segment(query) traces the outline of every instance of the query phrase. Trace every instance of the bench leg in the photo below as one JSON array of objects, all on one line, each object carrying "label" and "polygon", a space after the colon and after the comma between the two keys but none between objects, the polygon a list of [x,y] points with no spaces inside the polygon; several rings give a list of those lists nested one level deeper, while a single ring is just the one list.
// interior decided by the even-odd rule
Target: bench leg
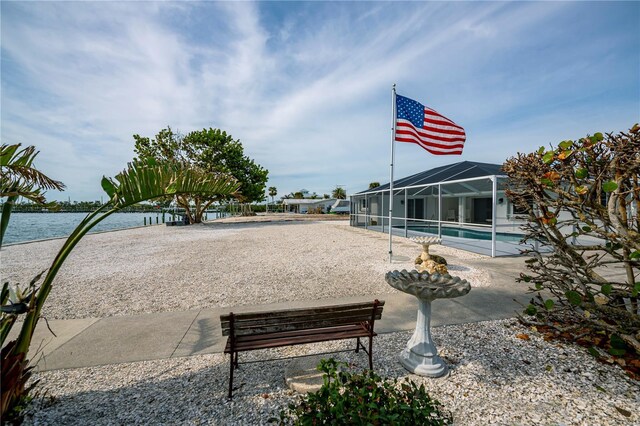
[{"label": "bench leg", "polygon": [[238,363],[238,352],[236,352],[235,355],[235,359],[234,364],[236,369],[238,369],[239,368]]},{"label": "bench leg", "polygon": [[357,353],[359,353],[360,343],[360,339],[358,336],[357,341],[357,345],[355,351]]},{"label": "bench leg", "polygon": [[[230,353],[230,374],[229,385],[228,398],[231,399],[232,397],[233,380],[234,366],[234,353]],[[236,355],[237,357],[237,352]]]},{"label": "bench leg", "polygon": [[372,356],[372,345],[373,337],[369,337],[369,349],[368,353],[369,361],[369,369],[372,370],[373,370]]}]

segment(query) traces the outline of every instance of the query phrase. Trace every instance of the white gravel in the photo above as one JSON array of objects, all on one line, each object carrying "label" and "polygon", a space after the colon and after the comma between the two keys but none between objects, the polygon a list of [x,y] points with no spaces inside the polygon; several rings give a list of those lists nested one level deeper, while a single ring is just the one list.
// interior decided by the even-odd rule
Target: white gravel
[{"label": "white gravel", "polygon": [[[404,238],[394,237],[394,264],[388,265],[388,240],[385,235],[349,227],[347,222],[213,224],[185,227],[156,226],[87,236],[76,248],[58,276],[45,307],[45,316],[59,319],[97,317],[302,300],[321,298],[394,293],[382,276],[391,269],[411,269],[422,247]],[[581,348],[546,341],[511,320],[437,327],[432,330],[441,354],[452,368],[449,378],[428,379],[408,374],[396,360],[411,334],[406,332],[379,335],[374,342],[374,367],[383,377],[409,379],[424,383],[432,395],[451,411],[457,425],[518,424],[601,425],[640,425],[640,388],[619,369],[598,363]],[[221,354],[34,373],[34,379],[42,380],[37,388],[43,396],[30,407],[26,423],[48,425],[179,424],[251,425],[264,423],[297,397],[284,385],[284,370],[290,359],[242,365],[236,376],[234,400],[227,401],[228,358]],[[5,247],[0,254],[1,281],[26,282],[49,265],[64,240],[53,240]],[[451,273],[469,280],[473,286],[491,286],[488,272],[473,267],[482,256],[441,246],[433,246],[430,252],[446,257]],[[342,341],[253,352],[241,355],[241,360],[259,360],[343,349],[354,346],[352,341]],[[334,357],[365,367],[367,355],[342,352]],[[532,337],[527,341],[514,337],[524,331]]]},{"label": "white gravel", "polygon": [[[521,425],[640,425],[640,387],[619,369],[599,363],[581,348],[545,341],[513,320],[495,321],[433,328],[434,339],[452,370],[448,378],[430,379],[408,374],[397,361],[397,355],[410,337],[409,331],[377,336],[374,345],[374,367],[377,373],[388,378],[410,379],[425,384],[429,393],[451,411],[456,425],[516,424]],[[284,385],[284,369],[289,360],[244,364],[236,374],[234,400],[227,401],[228,358],[220,354],[39,373],[35,377],[42,380],[39,386],[47,395],[30,408],[26,424],[84,425],[139,424],[186,424],[247,425],[264,424],[296,397]],[[353,347],[351,340],[252,352],[241,356],[240,360],[265,359]],[[355,363],[362,368],[367,364],[366,354],[336,353],[335,358]],[[524,331],[532,337],[527,341],[515,337]]]},{"label": "white gravel", "polygon": [[[414,269],[414,259],[421,253],[421,247],[405,238],[394,237],[394,265],[388,263],[388,237],[382,234],[350,227],[347,221],[333,222],[213,223],[182,227],[156,226],[88,235],[79,243],[59,272],[43,312],[48,319],[99,318],[109,316],[281,302],[349,296],[390,294],[396,292],[384,281],[384,273],[392,269]],[[1,252],[0,278],[4,281],[27,283],[39,272],[48,268],[64,240],[59,239],[4,247]],[[470,267],[464,260],[483,258],[478,255],[442,246],[432,246],[431,251],[448,259],[451,274],[468,279],[473,286],[488,286],[490,281],[487,272]]]}]

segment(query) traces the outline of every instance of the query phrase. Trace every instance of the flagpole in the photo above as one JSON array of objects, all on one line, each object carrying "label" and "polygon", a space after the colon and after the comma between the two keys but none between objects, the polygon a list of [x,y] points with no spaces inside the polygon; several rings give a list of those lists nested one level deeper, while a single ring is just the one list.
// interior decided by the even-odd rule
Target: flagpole
[{"label": "flagpole", "polygon": [[390,176],[389,203],[389,262],[392,263],[392,225],[393,203],[393,169],[395,157],[394,144],[395,137],[396,131],[396,120],[397,116],[396,109],[396,84],[392,84],[392,124],[391,147]]}]

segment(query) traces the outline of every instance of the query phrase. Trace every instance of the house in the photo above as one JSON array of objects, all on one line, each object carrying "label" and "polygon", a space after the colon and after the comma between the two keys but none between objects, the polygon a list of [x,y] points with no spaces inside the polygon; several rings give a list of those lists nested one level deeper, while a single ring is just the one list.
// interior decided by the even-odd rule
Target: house
[{"label": "house", "polygon": [[311,210],[312,211],[318,211],[323,213],[327,213],[331,206],[335,203],[336,199],[311,199],[283,199],[284,209],[287,212],[303,213],[307,213]]},{"label": "house", "polygon": [[350,212],[350,202],[349,200],[337,199],[333,205],[331,207],[331,211],[332,213],[343,214],[349,214]]},{"label": "house", "polygon": [[[515,218],[522,212],[507,199],[504,192],[508,177],[501,172],[501,165],[495,164],[464,161],[439,167],[396,180],[393,185],[393,208],[391,224],[393,232],[404,236],[434,234],[460,238],[487,240],[491,241],[491,253],[495,256],[495,243],[497,239],[504,241],[519,241],[522,233],[519,226],[523,223]],[[389,233],[389,183],[360,192],[351,196],[351,226],[370,228]]]}]

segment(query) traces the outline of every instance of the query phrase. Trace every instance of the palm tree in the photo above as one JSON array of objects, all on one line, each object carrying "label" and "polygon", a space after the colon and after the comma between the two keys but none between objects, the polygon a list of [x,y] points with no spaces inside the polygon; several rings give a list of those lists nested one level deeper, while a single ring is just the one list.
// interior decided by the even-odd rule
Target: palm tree
[{"label": "palm tree", "polygon": [[272,198],[272,202],[274,202],[274,198],[277,194],[277,188],[274,186],[272,186],[268,188],[269,194]]},{"label": "palm tree", "polygon": [[51,179],[34,167],[33,162],[38,153],[33,145],[20,150],[20,144],[7,145],[3,144],[0,149],[0,197],[7,197],[2,206],[2,215],[0,221],[0,248],[9,222],[10,215],[14,204],[19,197],[24,197],[36,203],[44,205],[46,201],[43,191],[51,189],[63,190],[65,186],[62,182]]},{"label": "palm tree", "polygon": [[[273,204],[274,202],[274,198],[277,194],[277,188],[274,186],[272,186],[268,188],[268,193],[270,197],[271,195],[272,201]],[[268,204],[267,206],[267,211],[268,209]]]},{"label": "palm tree", "polygon": [[332,197],[338,199],[346,199],[346,192],[343,187],[336,186],[336,187],[332,192]]},{"label": "palm tree", "polygon": [[[0,297],[2,304],[2,320],[0,329],[2,352],[2,372],[1,380],[3,384],[1,414],[3,418],[24,400],[29,389],[25,389],[25,385],[31,373],[27,358],[29,346],[44,304],[52,288],[55,277],[70,253],[87,232],[110,215],[136,203],[163,197],[190,194],[196,196],[219,197],[236,196],[239,185],[235,179],[229,175],[204,173],[192,168],[185,168],[174,163],[158,163],[153,159],[129,164],[128,168],[116,176],[115,180],[104,177],[102,181],[102,187],[109,197],[109,201],[93,212],[88,214],[67,239],[54,259],[39,288],[35,285],[40,277],[35,277],[27,291],[28,295],[17,301],[9,301],[8,283],[4,283]],[[4,341],[18,314],[26,314],[17,339],[4,345]]]}]

